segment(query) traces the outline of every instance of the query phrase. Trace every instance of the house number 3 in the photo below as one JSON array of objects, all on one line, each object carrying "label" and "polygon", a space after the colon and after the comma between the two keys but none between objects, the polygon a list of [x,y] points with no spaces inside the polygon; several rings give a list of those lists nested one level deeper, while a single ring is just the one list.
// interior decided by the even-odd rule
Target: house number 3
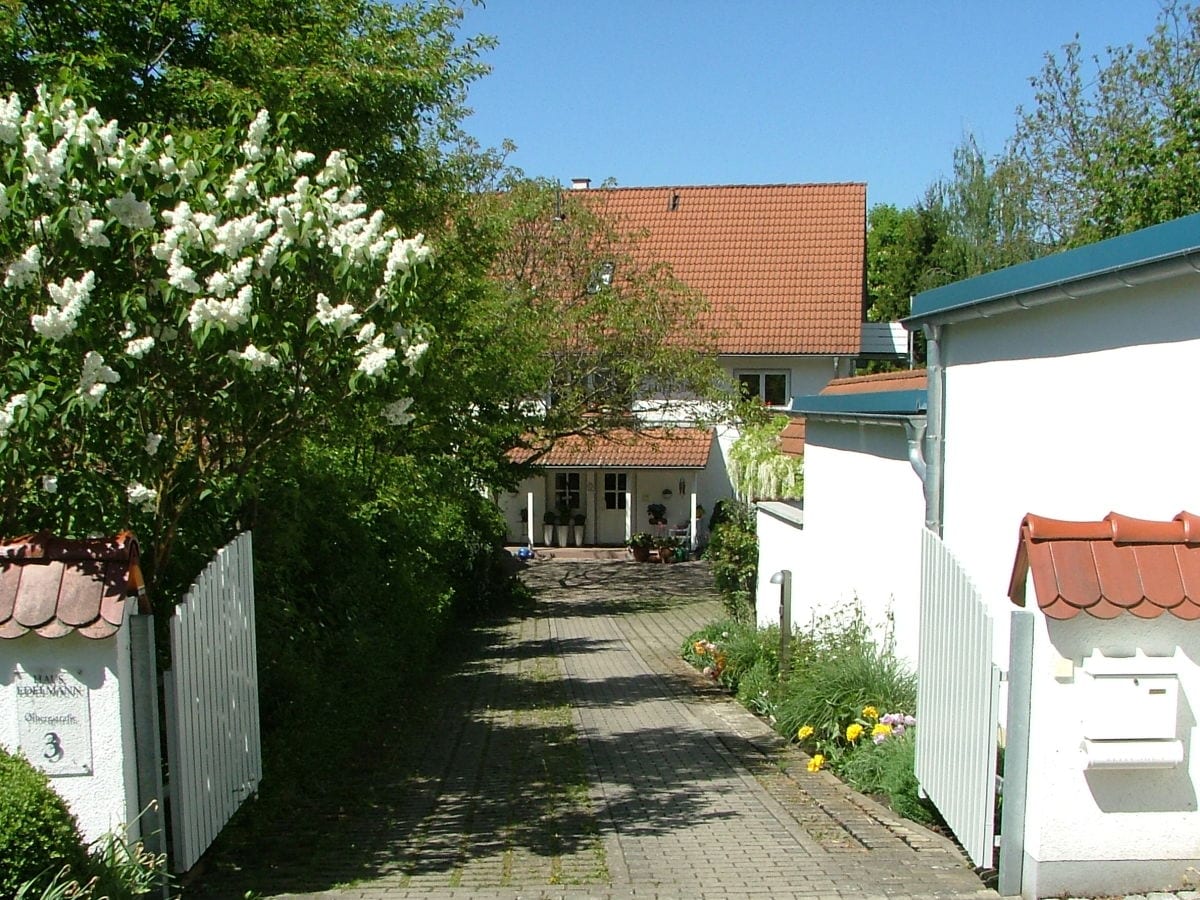
[{"label": "house number 3", "polygon": [[45,735],[46,742],[45,747],[44,759],[52,763],[60,761],[64,757],[65,753],[63,748],[58,733],[50,732]]}]

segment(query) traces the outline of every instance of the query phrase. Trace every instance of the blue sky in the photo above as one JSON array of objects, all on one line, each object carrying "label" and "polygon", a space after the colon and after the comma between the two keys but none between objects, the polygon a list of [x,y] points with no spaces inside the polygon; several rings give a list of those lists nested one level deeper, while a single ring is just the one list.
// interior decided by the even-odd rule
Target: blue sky
[{"label": "blue sky", "polygon": [[568,182],[574,177],[612,178],[622,186],[866,181],[869,203],[913,204],[932,181],[950,172],[953,149],[969,130],[988,154],[998,152],[1014,129],[1017,106],[1033,101],[1028,79],[1041,70],[1045,54],[1078,36],[1086,52],[1100,53],[1113,44],[1144,43],[1160,12],[1157,0],[896,0],[722,0],[487,0],[483,7],[468,7],[462,33],[495,35],[500,45],[484,57],[494,70],[471,89],[467,130],[488,147],[510,137],[519,147],[509,160],[527,173]]}]

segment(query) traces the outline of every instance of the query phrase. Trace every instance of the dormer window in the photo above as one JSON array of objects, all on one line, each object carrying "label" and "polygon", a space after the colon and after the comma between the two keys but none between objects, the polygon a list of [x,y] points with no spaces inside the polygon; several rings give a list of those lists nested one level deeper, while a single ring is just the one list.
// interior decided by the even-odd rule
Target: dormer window
[{"label": "dormer window", "polygon": [[604,287],[610,287],[612,283],[615,270],[615,263],[611,261],[604,261],[597,268],[590,279],[587,286],[587,290],[589,294],[597,294]]}]

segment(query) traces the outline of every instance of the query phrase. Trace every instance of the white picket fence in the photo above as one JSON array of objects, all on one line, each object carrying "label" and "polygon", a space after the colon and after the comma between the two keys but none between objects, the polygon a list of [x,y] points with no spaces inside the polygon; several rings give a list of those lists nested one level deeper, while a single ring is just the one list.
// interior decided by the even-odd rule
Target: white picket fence
[{"label": "white picket fence", "polygon": [[175,609],[170,625],[172,668],[166,674],[166,693],[169,789],[172,830],[172,866],[178,873],[191,868],[245,799],[256,791],[262,774],[255,634],[253,570],[251,534],[246,531],[220,550]]},{"label": "white picket fence", "polygon": [[965,571],[934,532],[927,530],[923,533],[920,632],[916,774],[919,782],[977,866],[991,867],[993,856],[1000,671],[993,664],[993,624],[980,595]]}]

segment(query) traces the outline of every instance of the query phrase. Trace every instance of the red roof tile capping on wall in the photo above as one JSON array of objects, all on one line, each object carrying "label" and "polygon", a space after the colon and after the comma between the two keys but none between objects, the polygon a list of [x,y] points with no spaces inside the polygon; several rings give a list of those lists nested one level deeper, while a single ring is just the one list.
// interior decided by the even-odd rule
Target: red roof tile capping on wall
[{"label": "red roof tile capping on wall", "polygon": [[1183,620],[1200,620],[1200,517],[1183,511],[1170,521],[1148,521],[1111,513],[1099,522],[1070,522],[1028,514],[1021,523],[1020,539],[1008,594],[1014,603],[1024,607],[1027,576],[1031,571],[1039,608],[1051,619],[1070,619],[1082,611],[1101,619],[1111,619],[1126,611],[1142,618],[1156,618],[1166,611]]},{"label": "red roof tile capping on wall", "polygon": [[908,390],[925,390],[927,386],[927,373],[925,369],[913,369],[834,379],[820,391],[820,395],[840,395]]},{"label": "red roof tile capping on wall", "polygon": [[0,542],[0,638],[18,638],[31,631],[45,638],[58,638],[74,632],[88,638],[101,639],[114,635],[123,622],[127,596],[138,594],[144,612],[150,611],[144,596],[137,541],[131,533],[125,531],[113,538],[66,540],[43,534],[31,535]]},{"label": "red roof tile capping on wall", "polygon": [[[537,466],[579,468],[706,468],[713,439],[712,429],[680,428],[653,428],[637,431],[618,429],[604,436],[568,436],[557,440],[551,450],[536,461]],[[531,450],[513,450],[508,457],[516,463],[527,461],[533,455]]]},{"label": "red roof tile capping on wall", "polygon": [[709,307],[703,322],[718,334],[718,352],[725,354],[857,354],[861,346],[861,326],[865,297],[866,184],[859,183],[608,188],[580,191],[583,199],[615,218],[622,232],[645,234],[632,252],[644,259],[670,262],[675,276],[706,297]]}]

